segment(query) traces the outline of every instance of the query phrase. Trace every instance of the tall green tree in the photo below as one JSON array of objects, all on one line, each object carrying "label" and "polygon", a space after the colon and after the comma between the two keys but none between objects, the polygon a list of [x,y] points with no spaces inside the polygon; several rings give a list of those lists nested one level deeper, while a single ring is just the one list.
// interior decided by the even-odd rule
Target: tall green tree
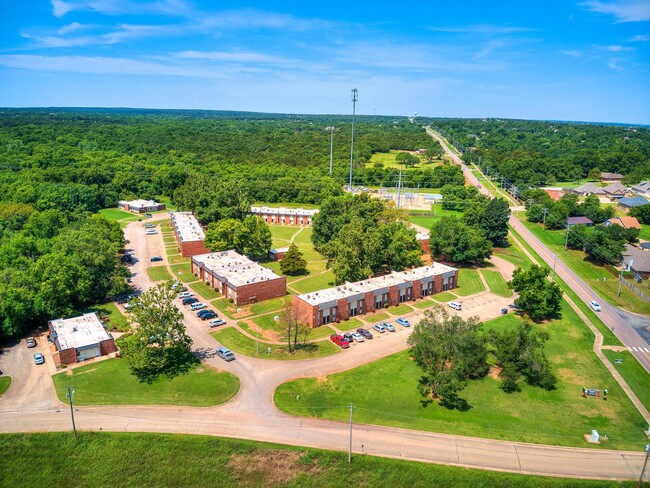
[{"label": "tall green tree", "polygon": [[126,360],[132,372],[142,382],[153,382],[161,375],[172,377],[185,373],[198,362],[191,352],[192,339],[186,332],[182,314],[173,302],[176,294],[168,283],[162,283],[148,290],[133,302],[132,313],[132,323],[133,329],[119,339],[122,355]]},{"label": "tall green tree", "polygon": [[303,255],[295,244],[292,242],[286,254],[280,262],[280,268],[282,273],[286,275],[293,276],[307,274],[307,262],[303,257]]},{"label": "tall green tree", "polygon": [[245,229],[245,234],[239,238],[242,241],[241,250],[245,255],[256,257],[266,257],[272,246],[272,235],[268,224],[259,217],[254,215],[247,215],[243,220],[242,224]]},{"label": "tall green tree", "polygon": [[515,300],[515,304],[527,312],[533,320],[539,320],[552,317],[561,311],[562,292],[559,285],[547,279],[550,271],[547,267],[532,265],[528,272],[522,268],[517,268],[513,274],[513,279],[508,283],[509,287],[520,295]]},{"label": "tall green tree", "polygon": [[441,260],[455,263],[470,262],[480,262],[490,257],[492,252],[492,247],[491,243],[485,236],[482,230],[467,225],[459,218],[452,216],[446,216],[432,225],[429,242],[431,255],[434,260]]}]

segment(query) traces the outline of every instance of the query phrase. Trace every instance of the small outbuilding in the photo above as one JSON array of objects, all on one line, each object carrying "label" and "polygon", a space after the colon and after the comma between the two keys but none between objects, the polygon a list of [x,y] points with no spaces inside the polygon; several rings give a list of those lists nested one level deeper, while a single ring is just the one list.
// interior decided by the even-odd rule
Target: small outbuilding
[{"label": "small outbuilding", "polygon": [[283,248],[279,248],[271,249],[269,252],[269,258],[274,261],[278,261],[282,260],[288,251],[290,247],[281,247]]},{"label": "small outbuilding", "polygon": [[106,355],[117,351],[113,337],[107,331],[95,313],[90,313],[67,319],[56,319],[48,322],[51,339],[57,351],[54,358],[56,364],[72,364],[96,357]]},{"label": "small outbuilding", "polygon": [[119,207],[124,210],[137,213],[144,213],[157,211],[166,209],[165,204],[159,203],[152,200],[147,200],[137,199],[139,200],[123,201],[119,201],[118,204]]},{"label": "small outbuilding", "polygon": [[582,216],[578,216],[576,217],[571,217],[567,218],[567,227],[570,227],[576,225],[583,225],[592,226],[594,222],[590,219],[586,217]]}]

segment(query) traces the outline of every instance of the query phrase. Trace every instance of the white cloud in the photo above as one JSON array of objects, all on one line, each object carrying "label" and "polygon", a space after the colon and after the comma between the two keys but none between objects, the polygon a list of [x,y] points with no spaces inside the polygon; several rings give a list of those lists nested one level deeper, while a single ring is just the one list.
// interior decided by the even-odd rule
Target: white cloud
[{"label": "white cloud", "polygon": [[610,58],[607,65],[610,69],[617,71],[622,71],[624,70],[623,66],[620,65],[620,61],[619,59],[614,57],[615,58]]},{"label": "white cloud", "polygon": [[574,50],[561,50],[560,52],[565,55],[568,56],[576,58],[579,57],[583,56],[583,54],[581,51],[573,49]]},{"label": "white cloud", "polygon": [[190,16],[193,11],[192,7],[184,0],[160,0],[147,2],[128,0],[81,0],[73,1],[51,0],[54,16],[59,18],[64,16],[71,11],[87,11],[99,13],[105,15],[134,14],[155,14],[171,16]]},{"label": "white cloud", "polygon": [[530,28],[484,24],[476,24],[478,25],[473,25],[453,27],[431,27],[428,29],[441,32],[458,33],[485,34],[504,34],[524,32],[528,32],[534,30]]},{"label": "white cloud", "polygon": [[630,51],[635,50],[633,49],[635,48],[618,45],[611,45],[607,46],[604,46],[604,49],[610,52],[617,52]]},{"label": "white cloud", "polygon": [[594,0],[589,0],[579,4],[593,12],[615,16],[617,23],[650,21],[650,2],[647,0],[612,0],[608,1]]},{"label": "white cloud", "polygon": [[645,42],[650,41],[650,35],[636,35],[629,40],[632,42]]}]

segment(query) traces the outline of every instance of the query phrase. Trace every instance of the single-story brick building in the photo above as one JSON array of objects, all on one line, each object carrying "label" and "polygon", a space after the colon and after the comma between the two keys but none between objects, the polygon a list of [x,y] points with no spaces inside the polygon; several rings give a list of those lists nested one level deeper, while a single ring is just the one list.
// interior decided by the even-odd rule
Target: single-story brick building
[{"label": "single-story brick building", "polygon": [[57,351],[54,358],[56,364],[71,364],[118,351],[113,338],[107,331],[95,313],[89,313],[81,316],[67,319],[56,319],[48,322],[51,339]]},{"label": "single-story brick building", "polygon": [[269,252],[269,258],[274,261],[278,261],[282,260],[285,256],[289,249],[289,247],[281,247],[283,248],[279,248],[271,249]]},{"label": "single-story brick building", "polygon": [[458,269],[439,263],[400,272],[393,272],[389,274],[353,283],[349,283],[336,287],[292,297],[292,306],[298,317],[312,327],[347,319],[354,316],[371,312],[417,299],[457,287]]},{"label": "single-story brick building", "polygon": [[259,207],[253,206],[250,211],[252,215],[257,215],[268,224],[302,225],[311,225],[315,214],[320,211],[317,209],[308,209],[294,208],[290,209],[286,208],[279,208]]},{"label": "single-story brick building", "polygon": [[124,210],[139,213],[144,213],[157,211],[166,209],[165,204],[159,203],[152,200],[147,200],[137,199],[139,200],[125,201],[119,201],[117,206]]},{"label": "single-story brick building", "polygon": [[430,253],[429,238],[430,238],[429,233],[423,232],[419,232],[418,230],[416,237],[419,243],[423,253],[427,255]]},{"label": "single-story brick building", "polygon": [[194,255],[203,254],[211,252],[204,244],[205,234],[203,229],[194,215],[190,212],[171,212],[171,221],[177,245],[180,252],[183,257],[190,257]]},{"label": "single-story brick building", "polygon": [[205,283],[221,293],[224,297],[232,299],[235,305],[243,305],[284,296],[286,292],[286,277],[276,275],[273,271],[258,264],[232,250],[192,256],[191,261],[191,272]]}]

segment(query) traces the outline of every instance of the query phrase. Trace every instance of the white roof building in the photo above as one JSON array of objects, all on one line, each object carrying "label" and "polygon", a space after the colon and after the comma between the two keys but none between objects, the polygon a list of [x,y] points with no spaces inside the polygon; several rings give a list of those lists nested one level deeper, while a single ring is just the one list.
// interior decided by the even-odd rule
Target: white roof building
[{"label": "white roof building", "polygon": [[81,316],[67,319],[57,319],[50,321],[51,325],[51,329],[56,335],[56,340],[59,346],[59,350],[70,349],[82,349],[88,347],[94,346],[103,341],[112,339],[95,313],[89,313]]},{"label": "white roof building", "polygon": [[205,270],[220,277],[223,282],[231,284],[236,287],[282,278],[269,269],[262,266],[232,250],[227,251],[196,255],[192,257],[193,262],[203,266]]},{"label": "white roof building", "polygon": [[276,215],[299,216],[303,216],[312,217],[320,211],[317,209],[287,208],[281,207],[277,208],[271,207],[267,207],[251,206],[251,214],[262,215]]},{"label": "white roof building", "polygon": [[205,232],[192,212],[170,212],[171,216],[172,225],[180,242],[184,242],[203,241],[205,237]]}]

